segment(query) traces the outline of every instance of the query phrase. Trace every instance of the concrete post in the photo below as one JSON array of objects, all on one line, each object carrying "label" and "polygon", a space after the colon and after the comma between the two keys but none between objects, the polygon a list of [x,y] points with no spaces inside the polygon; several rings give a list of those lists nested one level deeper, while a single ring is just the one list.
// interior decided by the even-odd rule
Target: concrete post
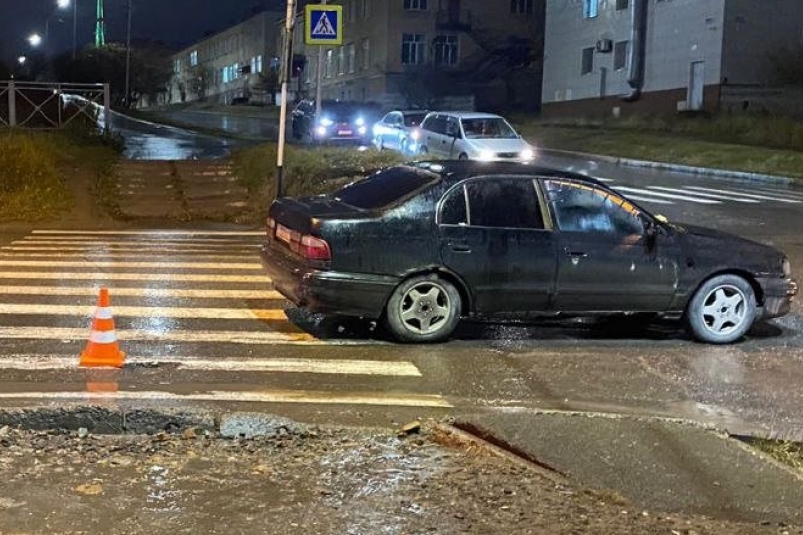
[{"label": "concrete post", "polygon": [[15,83],[13,80],[9,82],[8,92],[9,110],[9,127],[16,127],[16,92]]}]

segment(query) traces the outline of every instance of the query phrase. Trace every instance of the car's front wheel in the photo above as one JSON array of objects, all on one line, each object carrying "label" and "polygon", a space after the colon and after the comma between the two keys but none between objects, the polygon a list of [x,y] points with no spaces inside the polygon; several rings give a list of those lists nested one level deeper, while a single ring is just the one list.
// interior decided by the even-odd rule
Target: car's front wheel
[{"label": "car's front wheel", "polygon": [[451,283],[435,275],[426,275],[410,278],[398,286],[391,297],[386,308],[385,323],[390,332],[398,339],[405,342],[436,342],[444,340],[451,335],[459,323],[461,310],[461,298],[459,292]]},{"label": "car's front wheel", "polygon": [[755,319],[757,306],[754,290],[748,281],[736,275],[725,274],[711,278],[700,286],[689,303],[686,315],[687,324],[692,334],[700,341],[716,344],[727,344],[737,341],[750,329]]}]

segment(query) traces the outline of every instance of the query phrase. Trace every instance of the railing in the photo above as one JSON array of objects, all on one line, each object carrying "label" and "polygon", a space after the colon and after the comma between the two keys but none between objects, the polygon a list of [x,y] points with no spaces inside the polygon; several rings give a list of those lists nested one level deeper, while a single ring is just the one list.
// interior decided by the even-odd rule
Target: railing
[{"label": "railing", "polygon": [[440,30],[465,31],[471,31],[472,25],[472,11],[463,9],[457,10],[446,10],[439,10],[436,14],[436,27]]},{"label": "railing", "polygon": [[[109,84],[83,84],[6,81],[0,83],[0,126],[39,129],[58,129],[64,127],[79,117],[86,117],[100,125],[108,127],[109,122],[104,119],[109,116],[110,104],[110,95]],[[102,107],[104,117],[99,117],[99,111]]]}]

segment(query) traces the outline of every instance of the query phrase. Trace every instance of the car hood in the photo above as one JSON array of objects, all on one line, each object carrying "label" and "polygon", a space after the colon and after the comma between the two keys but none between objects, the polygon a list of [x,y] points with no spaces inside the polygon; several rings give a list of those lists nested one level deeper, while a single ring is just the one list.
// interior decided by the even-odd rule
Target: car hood
[{"label": "car hood", "polygon": [[527,142],[520,138],[512,138],[508,139],[498,138],[482,138],[480,139],[466,139],[467,143],[475,150],[486,150],[496,152],[520,152],[531,147]]},{"label": "car hood", "polygon": [[771,246],[763,244],[732,234],[704,227],[684,224],[672,224],[671,226],[680,235],[686,254],[692,258],[707,258],[715,263],[726,265],[730,268],[745,269],[757,275],[777,275],[782,274],[782,261],[785,254]]}]

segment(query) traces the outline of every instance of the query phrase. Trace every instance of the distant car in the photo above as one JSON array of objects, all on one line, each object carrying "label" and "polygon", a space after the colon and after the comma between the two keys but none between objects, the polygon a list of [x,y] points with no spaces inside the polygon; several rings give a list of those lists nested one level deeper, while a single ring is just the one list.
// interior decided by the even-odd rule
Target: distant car
[{"label": "distant car", "polygon": [[370,125],[376,120],[377,112],[371,106],[363,103],[331,100],[324,100],[321,104],[320,116],[316,116],[316,106],[314,100],[303,100],[297,104],[292,113],[291,124],[291,131],[294,138],[299,139],[307,139],[313,142],[338,141],[349,141],[366,143],[370,141]]},{"label": "distant car", "polygon": [[448,339],[462,316],[483,319],[591,316],[638,313],[683,320],[698,340],[719,345],[739,340],[756,320],[786,315],[797,289],[787,258],[776,249],[735,236],[698,227],[667,223],[593,178],[561,170],[509,162],[442,161],[396,166],[378,172],[327,196],[277,199],[269,209],[267,238],[260,257],[277,290],[297,305],[326,315],[380,319],[397,339],[416,343]]},{"label": "distant car", "polygon": [[392,111],[388,113],[378,122],[373,126],[373,143],[380,150],[387,148],[398,151],[404,154],[415,154],[418,148],[417,144],[420,137],[420,132],[418,128],[428,112],[420,110],[408,110],[404,111]]},{"label": "distant car", "polygon": [[426,116],[420,128],[421,134],[419,154],[448,159],[464,159],[488,161],[508,161],[529,162],[535,159],[535,149],[525,141],[505,119],[497,115],[477,112],[432,112]]}]

